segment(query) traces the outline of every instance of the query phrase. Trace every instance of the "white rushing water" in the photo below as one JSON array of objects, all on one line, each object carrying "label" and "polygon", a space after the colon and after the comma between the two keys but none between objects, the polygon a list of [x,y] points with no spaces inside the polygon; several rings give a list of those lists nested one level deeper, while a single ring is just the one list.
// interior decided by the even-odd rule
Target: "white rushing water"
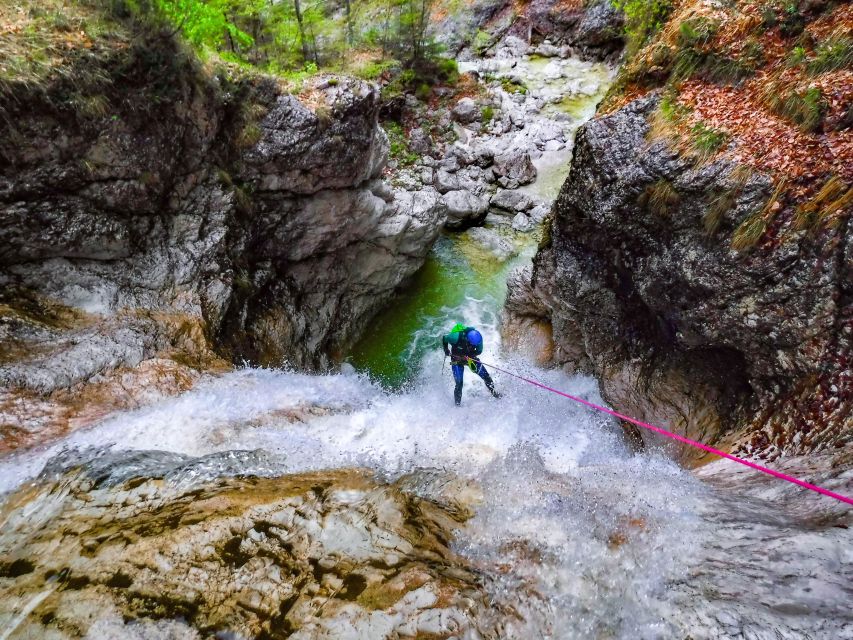
[{"label": "white rushing water", "polygon": [[[555,387],[600,403],[595,379],[535,368],[501,352],[498,319],[501,299],[472,284],[462,302],[421,320],[400,366],[416,361],[414,378],[402,391],[392,392],[347,366],[342,374],[310,375],[281,370],[243,369],[207,380],[189,392],[148,407],[120,413],[49,446],[0,459],[0,492],[10,491],[38,475],[50,459],[77,450],[159,450],[194,456],[246,449],[263,453],[240,468],[240,473],[271,474],[358,466],[372,469],[381,478],[413,477],[412,490],[438,499],[446,483],[434,478],[461,478],[475,488],[474,517],[456,534],[455,548],[481,570],[505,638],[853,638],[849,603],[853,597],[853,552],[848,529],[825,530],[779,508],[775,502],[714,490],[656,450],[635,454],[624,441],[620,428],[610,418],[498,373],[493,374],[502,399],[493,400],[478,377],[467,372],[462,408],[453,406],[450,366],[444,366],[437,334],[460,322],[478,327],[487,339],[483,360],[523,373]],[[593,68],[578,62],[579,75]],[[541,170],[551,165],[546,157],[539,159]],[[599,65],[599,86],[606,75]],[[562,163],[571,149],[560,150]]]},{"label": "white rushing water", "polygon": [[[459,534],[456,547],[485,571],[496,602],[516,609],[522,617],[506,629],[510,637],[593,637],[601,631],[621,637],[655,636],[661,620],[654,601],[667,581],[684,572],[682,557],[701,540],[694,502],[705,492],[699,483],[662,455],[634,456],[622,440],[619,428],[609,419],[496,373],[495,380],[504,397],[494,401],[478,377],[467,374],[463,407],[453,406],[451,378],[438,349],[426,356],[421,374],[408,391],[391,394],[360,374],[308,375],[283,371],[246,369],[226,374],[180,396],[143,409],[120,414],[42,450],[16,456],[0,461],[0,489],[6,491],[39,472],[47,461],[64,450],[109,447],[115,450],[161,450],[196,456],[228,450],[261,450],[282,462],[274,468],[244,469],[244,473],[275,473],[356,466],[367,467],[388,478],[424,473],[423,493],[435,489],[426,479],[437,471],[472,480],[483,492],[474,517]],[[501,358],[494,311],[471,300],[450,316],[481,327],[487,341],[484,359],[525,371],[556,386],[600,402],[594,380],[553,371],[537,371]]]}]

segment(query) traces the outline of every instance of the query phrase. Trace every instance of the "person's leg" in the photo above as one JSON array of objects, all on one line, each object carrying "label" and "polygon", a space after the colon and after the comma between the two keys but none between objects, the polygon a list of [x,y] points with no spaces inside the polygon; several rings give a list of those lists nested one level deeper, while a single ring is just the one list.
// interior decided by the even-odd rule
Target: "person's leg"
[{"label": "person's leg", "polygon": [[463,382],[464,365],[454,364],[452,367],[453,376],[455,381],[454,398],[455,403],[458,407],[461,403]]},{"label": "person's leg", "polygon": [[487,388],[494,397],[498,398],[500,395],[495,389],[493,381],[488,372],[482,363],[478,363],[476,372],[483,380]]}]

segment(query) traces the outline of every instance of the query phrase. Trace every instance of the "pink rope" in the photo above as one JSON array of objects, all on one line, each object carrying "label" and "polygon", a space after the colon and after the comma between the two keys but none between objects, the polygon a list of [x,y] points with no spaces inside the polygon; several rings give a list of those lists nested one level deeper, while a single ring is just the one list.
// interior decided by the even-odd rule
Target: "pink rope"
[{"label": "pink rope", "polygon": [[738,457],[696,441],[630,417],[610,409],[550,387],[539,382],[513,373],[492,364],[482,362],[482,364],[496,370],[548,391],[567,398],[598,411],[603,412],[643,428],[653,431],[670,438],[691,446],[730,460],[762,472],[848,504],[853,505],[853,499],[789,475]]}]

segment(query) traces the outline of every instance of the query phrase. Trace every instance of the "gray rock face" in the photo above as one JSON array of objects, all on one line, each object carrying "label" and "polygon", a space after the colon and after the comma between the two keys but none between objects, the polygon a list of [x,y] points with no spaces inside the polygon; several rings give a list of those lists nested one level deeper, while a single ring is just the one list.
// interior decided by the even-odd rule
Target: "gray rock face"
[{"label": "gray rock face", "polygon": [[[49,502],[53,482],[40,482],[25,506],[37,509],[39,518],[26,517],[24,507],[13,510],[0,535],[0,558],[7,567],[27,548],[20,576],[0,580],[0,615],[15,620],[20,596],[30,603],[36,614],[20,616],[10,629],[22,637],[77,638],[200,638],[214,628],[220,637],[346,638],[372,640],[422,636],[494,637],[496,630],[489,620],[487,598],[476,571],[448,547],[454,531],[469,514],[459,503],[441,506],[406,492],[404,482],[384,485],[371,480],[367,472],[347,471],[247,478],[240,476],[246,468],[277,464],[253,452],[231,452],[195,459],[154,451],[107,456],[61,476],[63,497]],[[72,576],[73,588],[59,589],[47,577],[61,573]],[[69,532],[73,541],[52,549]]]},{"label": "gray rock face", "polygon": [[480,118],[480,110],[476,102],[471,97],[464,97],[458,101],[451,111],[453,119],[463,124],[468,124]]},{"label": "gray rock face", "polygon": [[[315,87],[310,107],[281,92],[272,81],[253,81],[228,89],[242,97],[237,101],[190,63],[182,63],[165,95],[149,68],[138,70],[138,82],[128,84],[113,75],[114,67],[102,69],[106,84],[91,88],[119,105],[143,105],[132,109],[116,105],[108,118],[67,110],[45,97],[62,90],[60,78],[41,95],[23,88],[0,105],[6,116],[0,128],[0,285],[6,291],[32,291],[91,315],[85,328],[66,329],[67,337],[53,341],[53,353],[43,353],[23,329],[12,337],[19,346],[16,363],[0,365],[0,381],[46,392],[118,366],[130,366],[180,342],[181,322],[202,326],[209,343],[230,358],[269,365],[290,364],[313,369],[329,367],[401,282],[419,268],[444,221],[445,209],[433,192],[430,205],[394,200],[394,194],[376,178],[387,160],[388,141],[378,124],[379,93],[371,84],[345,79]],[[156,43],[166,58],[184,60],[168,40]],[[127,64],[143,64],[130,52]]]},{"label": "gray rock face", "polygon": [[516,190],[498,189],[492,197],[490,201],[491,206],[510,212],[519,212],[528,210],[533,205],[533,201],[530,195]]},{"label": "gray rock face", "polygon": [[[571,171],[555,205],[550,244],[539,251],[532,275],[513,281],[506,309],[516,325],[524,319],[551,320],[556,361],[599,375],[604,396],[621,411],[702,440],[773,456],[832,447],[841,440],[851,417],[851,398],[840,389],[850,388],[851,334],[844,321],[851,316],[851,236],[847,222],[811,236],[790,229],[792,210],[784,208],[777,213],[771,240],[739,253],[730,247],[735,228],[764,206],[772,187],[767,177],[739,170],[728,162],[696,165],[661,141],[646,142],[647,120],[656,103],[653,97],[634,102],[615,113],[592,121],[579,130]],[[655,194],[667,193],[667,207],[655,206]],[[713,210],[722,197],[729,202],[726,208]]]},{"label": "gray rock face", "polygon": [[537,172],[529,153],[523,150],[510,150],[495,157],[493,169],[500,185],[508,189],[514,189],[521,185],[528,184],[536,179]]},{"label": "gray rock face", "polygon": [[447,212],[447,220],[444,226],[449,229],[461,229],[478,224],[485,218],[488,210],[488,201],[466,190],[449,191],[441,197]]},{"label": "gray rock face", "polygon": [[386,164],[388,155],[388,142],[372,120],[379,107],[379,93],[368,84],[350,80],[324,89],[324,108],[311,110],[292,95],[277,96],[260,123],[261,139],[243,154],[244,168],[242,174],[264,191],[284,191],[301,194],[311,194],[323,189],[351,187],[377,175]]}]

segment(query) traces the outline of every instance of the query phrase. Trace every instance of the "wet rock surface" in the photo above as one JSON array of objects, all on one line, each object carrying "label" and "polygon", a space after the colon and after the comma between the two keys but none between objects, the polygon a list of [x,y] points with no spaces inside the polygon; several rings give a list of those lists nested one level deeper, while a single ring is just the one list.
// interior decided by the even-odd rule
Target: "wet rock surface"
[{"label": "wet rock surface", "polygon": [[[551,322],[555,361],[598,376],[605,399],[628,414],[670,428],[704,442],[721,444],[764,456],[830,449],[849,443],[851,412],[850,379],[851,337],[847,321],[853,311],[845,283],[851,280],[849,253],[852,240],[846,223],[815,236],[779,230],[779,242],[740,253],[731,248],[731,237],[738,224],[766,204],[771,191],[769,178],[753,172],[743,179],[731,162],[697,164],[660,140],[647,140],[648,120],[657,103],[651,96],[589,123],[579,130],[571,174],[555,204],[550,243],[541,249],[530,274],[511,281],[507,310],[515,323]],[[705,223],[713,202],[722,194],[730,194],[732,203],[710,234]],[[651,193],[664,188],[677,194],[665,214],[649,202]]]},{"label": "wet rock surface", "polygon": [[[299,97],[283,93],[271,78],[236,79],[203,71],[172,39],[138,40],[129,49],[93,59],[98,84],[76,88],[110,102],[110,116],[69,108],[53,96],[65,90],[62,77],[49,80],[42,93],[22,86],[13,99],[4,93],[0,139],[0,279],[3,352],[0,356],[0,384],[24,401],[81,386],[113,371],[131,369],[151,359],[175,356],[190,364],[186,375],[217,360],[323,369],[332,366],[401,283],[421,266],[444,222],[444,209],[400,199],[377,178],[387,162],[388,140],[378,124],[379,92],[375,86],[352,79],[318,80]],[[57,305],[86,317],[86,322],[56,324],[23,308],[33,299],[43,306]],[[159,84],[163,69],[146,63],[154,55],[170,59],[170,87]]]},{"label": "wet rock surface", "polygon": [[[278,638],[313,638],[482,637],[477,630],[487,606],[476,573],[447,547],[452,531],[469,516],[459,504],[438,505],[405,492],[405,482],[384,485],[358,470],[279,475],[276,462],[251,452],[232,452],[195,459],[161,452],[137,452],[54,462],[36,484],[10,496],[3,508],[4,527],[0,540],[0,612],[8,638],[152,637],[158,631],[172,638],[227,637]],[[36,518],[26,514],[27,505],[43,504]],[[237,475],[258,467],[268,469],[262,476]]]}]

